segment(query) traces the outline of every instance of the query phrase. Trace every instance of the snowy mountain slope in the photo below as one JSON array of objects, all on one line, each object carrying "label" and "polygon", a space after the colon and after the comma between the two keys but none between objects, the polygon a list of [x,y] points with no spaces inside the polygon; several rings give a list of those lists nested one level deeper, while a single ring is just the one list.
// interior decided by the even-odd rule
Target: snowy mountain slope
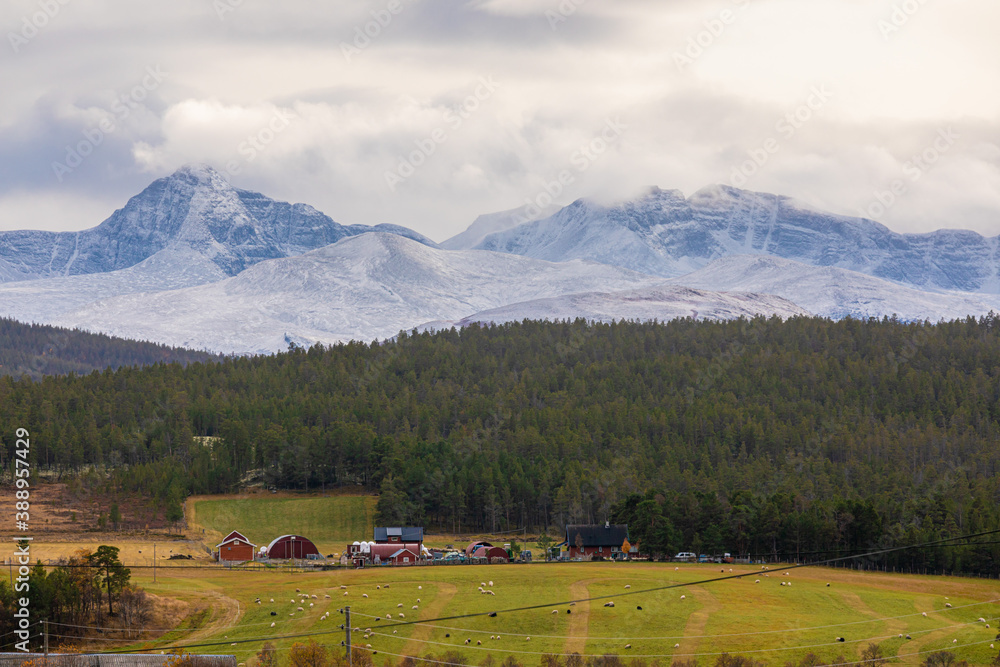
[{"label": "snowy mountain slope", "polygon": [[808,316],[809,312],[786,300],[776,296],[732,292],[724,293],[691,289],[686,287],[660,284],[654,286],[611,292],[587,292],[522,302],[480,312],[457,321],[428,323],[422,328],[439,329],[454,326],[463,327],[475,323],[503,323],[527,320],[542,320],[555,321],[582,318],[590,321],[607,322],[626,320],[663,322],[685,317],[713,320],[735,319],[741,317],[751,318],[758,315],[779,317]]},{"label": "snowy mountain slope", "polygon": [[465,250],[475,248],[487,235],[508,230],[530,221],[547,217],[554,214],[559,210],[558,206],[551,205],[538,213],[536,207],[526,205],[515,209],[479,216],[469,228],[441,243],[440,247],[449,250]]},{"label": "snowy mountain slope", "polygon": [[718,259],[699,271],[668,281],[674,284],[700,289],[726,291],[740,291],[775,295],[789,300],[817,315],[837,319],[850,316],[856,318],[895,316],[908,321],[924,320],[937,321],[984,315],[992,310],[1000,312],[1000,296],[954,292],[941,293],[921,291],[855,272],[833,267],[816,267],[785,259],[756,255],[737,255]]},{"label": "snowy mountain slope", "polygon": [[488,235],[475,247],[553,261],[587,259],[665,277],[676,277],[698,269],[721,257],[739,254],[759,254],[786,258],[817,266],[835,266],[928,290],[955,290],[1000,294],[1000,237],[986,238],[970,231],[942,230],[928,234],[897,234],[876,222],[813,211],[789,198],[740,190],[726,186],[711,186],[685,199],[682,193],[654,188],[636,199],[607,206],[581,199],[547,218]]},{"label": "snowy mountain slope", "polygon": [[583,291],[620,290],[648,285],[659,280],[619,268],[584,262],[556,264],[509,255],[477,251],[441,251],[396,235],[375,232],[343,239],[339,243],[295,257],[262,262],[231,278],[201,286],[153,294],[134,294],[103,300],[55,318],[54,323],[133,338],[172,342],[179,346],[240,353],[271,352],[287,348],[288,342],[367,340],[395,336],[399,331],[433,320],[457,320],[468,315],[507,304]]},{"label": "snowy mountain slope", "polygon": [[[103,273],[131,267],[161,251],[180,248],[174,256],[201,257],[213,263],[227,275],[233,275],[262,260],[296,255],[375,228],[364,226],[342,226],[310,206],[275,201],[260,194],[235,188],[217,171],[206,165],[187,165],[168,177],[158,179],[97,227],[79,232],[14,231],[0,233],[0,282]],[[381,226],[377,230],[400,234],[434,246],[431,241],[410,230],[395,226]]]}]

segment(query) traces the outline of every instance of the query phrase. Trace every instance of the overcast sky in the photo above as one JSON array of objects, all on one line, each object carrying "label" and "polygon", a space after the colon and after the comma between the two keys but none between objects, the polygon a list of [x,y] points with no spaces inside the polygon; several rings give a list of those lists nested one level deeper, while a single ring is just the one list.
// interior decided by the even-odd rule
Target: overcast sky
[{"label": "overcast sky", "polygon": [[231,183],[283,200],[309,203],[340,222],[405,224],[439,241],[461,231],[480,214],[516,207],[539,196],[563,171],[568,178],[558,203],[586,196],[619,199],[651,185],[691,192],[720,182],[792,196],[816,207],[854,216],[863,212],[896,230],[919,232],[952,226],[1000,235],[1000,4],[995,0],[634,0],[186,0],[5,0],[0,6],[4,43],[0,48],[0,229],[80,229],[96,225],[152,181],[189,162],[204,162],[229,173]]}]

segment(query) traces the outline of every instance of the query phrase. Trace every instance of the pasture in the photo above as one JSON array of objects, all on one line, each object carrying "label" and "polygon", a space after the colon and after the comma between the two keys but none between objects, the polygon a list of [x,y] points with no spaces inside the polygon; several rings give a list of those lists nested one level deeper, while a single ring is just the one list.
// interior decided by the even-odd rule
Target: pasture
[{"label": "pasture", "polygon": [[[220,643],[194,651],[234,653],[250,666],[264,638],[319,633],[315,641],[341,652],[343,616],[337,610],[351,604],[355,646],[372,645],[377,665],[407,655],[425,656],[457,651],[471,665],[512,655],[525,665],[538,665],[543,654],[618,655],[624,658],[644,657],[668,665],[674,660],[697,660],[698,665],[712,665],[721,652],[746,655],[769,665],[784,665],[811,652],[826,660],[857,660],[868,643],[879,643],[888,656],[899,656],[899,664],[917,665],[932,650],[949,650],[972,664],[989,664],[998,651],[988,648],[995,640],[1000,609],[1000,581],[880,574],[813,568],[788,571],[772,568],[765,577],[759,567],[733,567],[744,578],[699,584],[695,583],[721,575],[719,566],[627,563],[534,564],[530,565],[409,567],[303,573],[265,571],[160,570],[154,585],[147,570],[133,573],[138,583],[159,596],[177,598],[197,605],[211,600],[212,617],[197,629],[177,631],[149,646],[175,643]],[[496,618],[481,615],[417,625],[413,622],[498,611]],[[273,640],[284,651],[302,637]],[[609,598],[569,605],[570,600],[597,596]],[[655,592],[642,591],[676,584],[694,584]],[[480,593],[482,583],[496,595]],[[537,605],[538,609],[503,611]],[[302,599],[296,590],[317,598]]]},{"label": "pasture", "polygon": [[185,503],[189,533],[203,540],[207,546],[213,547],[232,530],[238,530],[259,546],[265,546],[273,539],[285,534],[300,534],[312,540],[323,554],[342,552],[346,544],[355,540],[371,539],[377,497],[344,495],[293,497],[262,495],[249,496],[209,497],[192,497]]}]

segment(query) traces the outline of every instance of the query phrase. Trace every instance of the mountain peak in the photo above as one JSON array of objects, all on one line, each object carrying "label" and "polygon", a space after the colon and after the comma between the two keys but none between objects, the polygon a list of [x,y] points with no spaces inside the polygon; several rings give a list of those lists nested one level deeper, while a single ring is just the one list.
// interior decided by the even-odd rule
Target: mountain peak
[{"label": "mountain peak", "polygon": [[181,179],[179,178],[191,179],[201,183],[213,183],[222,181],[228,184],[228,180],[212,166],[204,163],[189,163],[179,167],[168,179]]}]

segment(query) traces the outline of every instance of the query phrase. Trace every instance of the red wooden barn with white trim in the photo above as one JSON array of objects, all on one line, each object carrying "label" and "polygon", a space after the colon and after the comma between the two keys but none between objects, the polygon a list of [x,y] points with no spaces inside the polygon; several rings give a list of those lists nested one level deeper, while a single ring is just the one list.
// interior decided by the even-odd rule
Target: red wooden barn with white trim
[{"label": "red wooden barn with white trim", "polygon": [[246,562],[254,560],[256,549],[256,545],[251,542],[243,535],[237,531],[232,531],[222,542],[217,545],[218,555],[219,562],[228,563]]},{"label": "red wooden barn with white trim", "polygon": [[318,557],[320,553],[316,546],[308,539],[304,537],[296,535],[284,535],[273,540],[267,547],[267,554],[270,559],[305,559],[311,556]]}]

